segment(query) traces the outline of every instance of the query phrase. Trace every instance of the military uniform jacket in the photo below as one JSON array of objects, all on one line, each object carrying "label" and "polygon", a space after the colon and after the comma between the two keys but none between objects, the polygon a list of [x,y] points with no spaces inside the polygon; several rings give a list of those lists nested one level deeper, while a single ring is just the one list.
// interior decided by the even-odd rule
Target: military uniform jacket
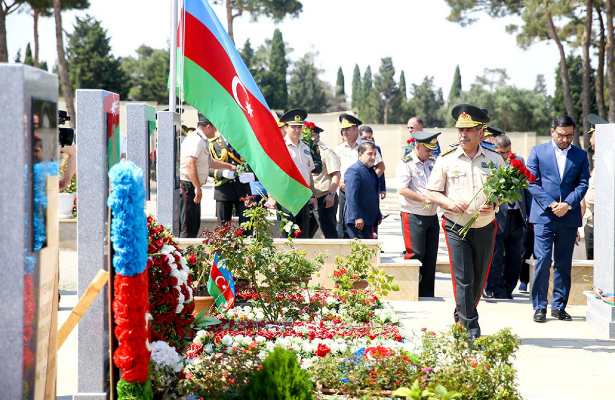
[{"label": "military uniform jacket", "polygon": [[[222,169],[209,169],[209,175],[214,178],[214,187],[215,185],[214,198],[217,201],[238,202],[241,198],[250,194],[250,188],[249,184],[239,182],[238,177],[232,179],[228,179],[222,176]],[[208,139],[209,151],[212,159],[232,164],[236,166],[243,164],[243,161],[238,153],[228,145],[222,137],[219,135],[214,138]]]},{"label": "military uniform jacket", "polygon": [[[427,185],[428,190],[441,192],[450,199],[454,201],[463,201],[469,203],[468,209],[461,214],[445,210],[444,216],[455,223],[464,226],[486,201],[486,197],[482,192],[472,199],[483,186],[490,173],[490,162],[497,167],[504,165],[504,159],[497,153],[480,146],[474,158],[470,159],[460,146],[439,156],[435,163]],[[486,215],[480,215],[471,228],[480,228],[486,226],[495,219],[495,211]]]},{"label": "military uniform jacket", "polygon": [[[407,188],[418,193],[425,193],[429,177],[434,166],[435,161],[432,157],[422,162],[413,150],[402,158],[402,162],[399,164],[397,172],[398,188]],[[400,195],[400,208],[402,212],[425,216],[431,216],[436,215],[436,204],[427,205],[423,203],[408,199],[404,196]]]}]

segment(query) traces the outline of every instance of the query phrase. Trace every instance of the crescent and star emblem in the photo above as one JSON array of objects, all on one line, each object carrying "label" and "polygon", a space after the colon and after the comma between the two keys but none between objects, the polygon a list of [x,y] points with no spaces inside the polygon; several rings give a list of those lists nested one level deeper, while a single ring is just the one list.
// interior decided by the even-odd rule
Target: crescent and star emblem
[{"label": "crescent and star emblem", "polygon": [[[249,95],[247,90],[237,75],[235,75],[232,81],[232,93],[235,100],[242,110],[244,110],[252,118],[254,111],[249,101]],[[245,101],[245,105],[241,103],[238,94],[238,87],[241,87],[242,92],[243,96],[246,100]]]},{"label": "crescent and star emblem", "polygon": [[[223,276],[219,276],[215,278],[215,284],[223,290],[221,291],[225,291],[227,288],[226,283],[225,285],[225,280]],[[222,285],[218,284],[218,280],[221,279],[222,279]]]}]

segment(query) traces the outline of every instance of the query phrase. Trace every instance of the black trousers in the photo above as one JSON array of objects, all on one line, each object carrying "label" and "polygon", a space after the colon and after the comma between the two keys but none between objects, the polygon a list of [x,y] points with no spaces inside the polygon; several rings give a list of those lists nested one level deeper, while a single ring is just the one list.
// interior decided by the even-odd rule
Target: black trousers
[{"label": "black trousers", "polygon": [[402,231],[405,245],[405,259],[417,259],[421,262],[419,282],[419,297],[434,297],[435,274],[436,268],[440,228],[437,215],[429,216],[425,216],[401,212]]},{"label": "black trousers", "polygon": [[309,233],[310,235],[310,204],[306,203],[296,216],[292,216],[289,212],[285,210],[290,216],[290,220],[294,223],[298,225],[301,232],[299,238],[305,239],[310,238]]},{"label": "black trousers", "polygon": [[525,232],[525,226],[520,210],[510,210],[507,212],[504,232],[497,232],[493,260],[490,271],[487,284],[487,291],[492,292],[496,298],[510,298],[516,286],[519,279],[522,260],[522,256],[524,255],[523,240]]},{"label": "black trousers", "polygon": [[374,239],[374,231],[375,225],[365,225],[361,231],[357,229],[354,224],[346,224],[346,233],[348,238],[355,239]]},{"label": "black trousers", "polygon": [[180,181],[180,192],[181,200],[179,205],[180,207],[180,216],[179,220],[180,226],[180,237],[185,238],[196,238],[199,231],[201,220],[201,209],[200,204],[194,203],[195,189],[194,185],[190,182],[184,181]]},{"label": "black trousers", "polygon": [[216,201],[216,214],[218,221],[220,225],[227,223],[231,221],[234,215],[237,215],[239,218],[239,225],[247,220],[243,214],[245,207],[243,201]]},{"label": "black trousers", "polygon": [[524,261],[529,259],[533,256],[534,246],[534,237],[533,224],[528,223],[526,226],[525,231],[523,242],[524,253],[522,257],[519,280],[527,285],[529,282],[530,277],[529,272],[529,264]]},{"label": "black trousers", "polygon": [[453,291],[456,303],[455,314],[455,321],[460,323],[469,331],[470,335],[476,337],[480,336],[480,329],[478,318],[477,306],[487,279],[494,249],[495,237],[498,225],[494,221],[484,227],[470,229],[466,237],[462,239],[458,233],[462,226],[443,217],[442,223],[445,233],[451,266],[451,270],[453,285]]},{"label": "black trousers", "polygon": [[346,226],[344,218],[345,216],[344,207],[345,209],[346,197],[344,191],[340,190],[339,193],[338,214],[337,225],[337,232],[338,238],[350,238],[346,230]]},{"label": "black trousers", "polygon": [[325,205],[325,198],[328,196],[323,196],[317,199],[318,213],[318,221],[321,230],[323,234],[326,239],[333,239],[338,238],[338,235],[336,227],[337,222],[336,219],[336,215],[338,210],[339,198],[336,193],[333,206],[326,208]]}]

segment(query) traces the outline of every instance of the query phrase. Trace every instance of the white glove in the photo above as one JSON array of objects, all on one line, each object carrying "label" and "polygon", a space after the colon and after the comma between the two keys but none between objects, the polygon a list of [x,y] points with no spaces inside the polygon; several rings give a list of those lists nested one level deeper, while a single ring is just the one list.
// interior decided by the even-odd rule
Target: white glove
[{"label": "white glove", "polygon": [[254,182],[255,180],[255,176],[253,173],[247,172],[248,173],[243,173],[239,175],[239,181],[242,183],[247,183]]},{"label": "white glove", "polygon": [[222,169],[222,176],[225,178],[230,179],[234,179],[236,175],[234,171],[224,169],[223,171]]}]

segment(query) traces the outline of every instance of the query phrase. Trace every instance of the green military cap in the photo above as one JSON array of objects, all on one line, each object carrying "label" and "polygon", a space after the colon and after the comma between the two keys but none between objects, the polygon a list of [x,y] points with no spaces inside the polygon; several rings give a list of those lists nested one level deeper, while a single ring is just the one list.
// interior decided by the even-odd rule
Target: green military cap
[{"label": "green military cap", "polygon": [[506,133],[502,130],[498,128],[491,126],[487,126],[484,131],[485,131],[484,137],[488,137],[491,136],[496,137],[504,134]]},{"label": "green military cap", "polygon": [[422,144],[429,149],[432,150],[436,149],[438,144],[437,138],[442,132],[429,132],[421,131],[419,132],[415,132],[410,135],[415,139],[417,143],[421,143]]},{"label": "green military cap", "polygon": [[294,109],[288,111],[280,117],[279,125],[280,127],[285,125],[296,126],[303,126],[303,125],[308,113],[302,109]]},{"label": "green military cap", "polygon": [[472,105],[466,104],[459,104],[453,108],[451,113],[453,118],[456,122],[454,127],[461,128],[471,128],[479,126],[485,124],[489,122],[489,118],[488,113],[486,109],[482,109]]},{"label": "green military cap", "polygon": [[352,115],[345,113],[343,113],[339,115],[339,120],[341,124],[341,129],[349,128],[353,126],[358,126],[362,125],[362,121],[356,117]]}]

